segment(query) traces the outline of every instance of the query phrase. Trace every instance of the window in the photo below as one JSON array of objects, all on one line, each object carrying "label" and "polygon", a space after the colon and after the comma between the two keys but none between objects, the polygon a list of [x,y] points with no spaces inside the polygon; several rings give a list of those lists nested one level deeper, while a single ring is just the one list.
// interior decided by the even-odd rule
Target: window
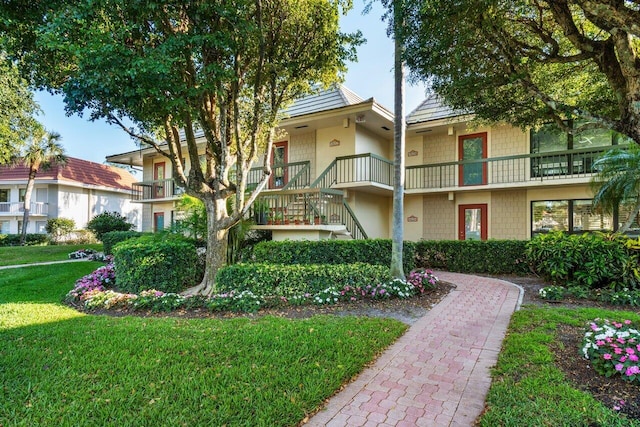
[{"label": "window", "polygon": [[532,202],[532,234],[543,233],[551,231],[562,231],[574,233],[579,233],[587,231],[596,231],[613,230],[614,226],[614,216],[593,208],[592,200],[557,200],[553,201],[536,201]]},{"label": "window", "polygon": [[36,221],[35,223],[36,231],[34,232],[41,234],[46,234],[46,226],[47,222],[45,221]]},{"label": "window", "polygon": [[19,202],[24,202],[26,193],[26,189],[22,188],[20,189],[19,190]]},{"label": "window", "polygon": [[0,233],[3,234],[9,234],[10,230],[10,221],[0,221]]},{"label": "window", "polygon": [[9,189],[0,189],[0,203],[5,203],[9,202]]},{"label": "window", "polygon": [[272,160],[272,173],[270,181],[270,188],[281,188],[287,183],[288,177],[286,165],[288,161],[288,144],[286,140],[281,142],[278,142],[273,145]]},{"label": "window", "polygon": [[[531,173],[533,177],[557,176],[592,173],[593,162],[610,146],[628,144],[629,139],[613,131],[599,128],[586,130],[572,134],[559,129],[555,124],[548,124],[536,129],[531,129],[531,154],[540,154],[531,158]],[[567,125],[574,128],[579,127],[582,123],[575,124],[571,120]]]}]

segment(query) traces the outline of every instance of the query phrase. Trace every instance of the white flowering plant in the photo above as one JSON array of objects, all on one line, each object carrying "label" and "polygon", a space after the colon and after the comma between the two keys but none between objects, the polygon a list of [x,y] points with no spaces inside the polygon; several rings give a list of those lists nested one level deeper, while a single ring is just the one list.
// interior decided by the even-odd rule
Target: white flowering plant
[{"label": "white flowering plant", "polygon": [[540,289],[539,294],[540,298],[551,301],[559,301],[563,299],[566,293],[566,288],[559,286],[552,285],[554,286],[548,286]]},{"label": "white flowering plant", "polygon": [[621,322],[598,318],[590,323],[583,339],[581,354],[590,361],[597,372],[608,377],[619,375],[625,380],[640,384],[640,332],[630,319]]}]

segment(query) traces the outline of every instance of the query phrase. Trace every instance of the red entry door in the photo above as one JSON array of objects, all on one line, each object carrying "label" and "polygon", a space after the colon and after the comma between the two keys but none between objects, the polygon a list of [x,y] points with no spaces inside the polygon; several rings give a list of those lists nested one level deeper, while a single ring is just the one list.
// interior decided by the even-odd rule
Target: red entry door
[{"label": "red entry door", "polygon": [[459,205],[459,228],[458,230],[459,240],[487,240],[487,204],[470,204],[468,205]]}]

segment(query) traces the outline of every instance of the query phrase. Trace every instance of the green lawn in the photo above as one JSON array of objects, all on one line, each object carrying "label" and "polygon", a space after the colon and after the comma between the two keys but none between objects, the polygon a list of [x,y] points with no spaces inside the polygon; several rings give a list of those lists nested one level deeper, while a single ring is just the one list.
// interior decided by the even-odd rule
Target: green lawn
[{"label": "green lawn", "polygon": [[83,249],[90,248],[98,251],[102,251],[102,244],[84,244],[82,245],[59,245],[37,246],[18,246],[0,247],[0,266],[27,264],[42,262],[68,260],[68,253]]},{"label": "green lawn", "polygon": [[295,426],[308,414],[315,410],[345,382],[356,374],[379,353],[405,331],[406,326],[394,320],[321,316],[301,321],[267,317],[258,320],[240,319],[225,320],[91,316],[82,314],[58,303],[77,278],[88,273],[101,264],[87,263],[30,267],[0,272],[0,419],[0,426],[93,426],[97,425],[158,426],[204,425],[217,426]]},{"label": "green lawn", "polygon": [[[493,381],[487,400],[487,409],[480,421],[480,426],[619,426],[640,426],[640,422],[630,420],[605,407],[590,395],[574,388],[565,378],[563,373],[555,366],[553,355],[549,347],[554,342],[556,329],[559,324],[583,326],[589,321],[599,317],[615,320],[629,319],[635,321],[640,320],[639,313],[619,311],[610,311],[592,308],[586,309],[568,309],[536,307],[531,306],[524,308],[514,314],[496,367],[493,373]],[[576,347],[575,358],[581,357]]]}]

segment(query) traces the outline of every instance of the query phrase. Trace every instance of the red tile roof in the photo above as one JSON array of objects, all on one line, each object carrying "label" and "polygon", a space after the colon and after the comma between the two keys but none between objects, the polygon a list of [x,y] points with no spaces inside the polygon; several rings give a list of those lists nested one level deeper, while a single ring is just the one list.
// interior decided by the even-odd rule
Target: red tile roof
[{"label": "red tile roof", "polygon": [[[76,158],[68,157],[67,162],[65,166],[55,164],[47,170],[40,169],[36,176],[36,182],[43,180],[71,181],[87,185],[105,187],[122,190],[131,190],[132,184],[138,180],[130,173],[123,169]],[[12,180],[15,181],[26,181],[28,178],[28,167],[22,165],[10,166],[0,166],[0,181]]]}]

